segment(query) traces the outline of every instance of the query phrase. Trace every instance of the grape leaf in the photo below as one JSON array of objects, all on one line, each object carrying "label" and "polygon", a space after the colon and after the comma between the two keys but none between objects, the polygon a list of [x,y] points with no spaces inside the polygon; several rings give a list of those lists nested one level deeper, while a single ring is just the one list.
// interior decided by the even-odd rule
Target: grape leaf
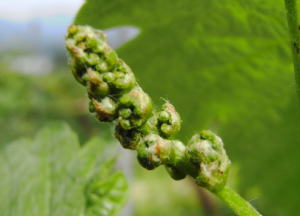
[{"label": "grape leaf", "polygon": [[[94,216],[109,216],[114,215],[123,206],[126,195],[127,187],[127,183],[124,176],[120,173],[112,173],[113,167],[106,164],[112,164],[107,156],[103,155],[104,142],[98,139],[94,139],[80,147],[77,137],[67,125],[58,123],[49,126],[41,130],[33,140],[25,139],[18,140],[3,147],[0,153],[0,215],[5,216],[50,216],[69,216],[89,216],[87,203],[89,194],[86,188],[93,182],[99,184],[98,190],[106,190],[108,195],[99,196],[102,200],[94,207],[106,209],[106,205],[110,205],[110,209],[104,213],[94,214]],[[105,174],[95,180],[96,176],[104,172]],[[112,194],[117,194],[116,198],[112,200]]]},{"label": "grape leaf", "polygon": [[160,103],[160,97],[168,98],[177,108],[183,119],[181,138],[187,140],[195,131],[205,128],[213,129],[222,136],[231,159],[240,165],[240,189],[245,196],[254,188],[259,188],[262,194],[258,197],[248,197],[267,215],[296,215],[300,210],[298,203],[298,189],[300,178],[300,173],[297,164],[300,152],[295,149],[300,140],[299,110],[295,94],[295,87],[283,1],[243,0],[224,1],[212,0],[175,1],[171,0],[87,0],[77,15],[74,24],[86,24],[102,29],[125,25],[136,26],[142,31],[136,38],[119,48],[119,55],[131,66],[143,88],[150,94],[156,103]]}]

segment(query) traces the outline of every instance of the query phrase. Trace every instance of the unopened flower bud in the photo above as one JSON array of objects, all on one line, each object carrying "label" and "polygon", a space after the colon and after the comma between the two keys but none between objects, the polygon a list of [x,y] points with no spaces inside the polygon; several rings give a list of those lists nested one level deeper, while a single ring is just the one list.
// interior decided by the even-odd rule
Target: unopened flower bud
[{"label": "unopened flower bud", "polygon": [[166,141],[158,135],[154,134],[149,134],[151,135],[148,135],[142,139],[140,141],[137,147],[137,158],[140,164],[145,168],[149,170],[151,170],[157,167],[162,164],[162,162],[160,156],[160,146],[161,146],[165,145],[163,143],[169,141]]},{"label": "unopened flower bud", "polygon": [[181,125],[181,120],[179,115],[176,111],[174,106],[171,104],[167,102],[162,106],[162,110],[158,113],[158,125],[160,133],[163,137],[167,137],[166,138],[174,135],[178,133],[180,129]]},{"label": "unopened flower bud", "polygon": [[141,88],[137,86],[129,92],[123,95],[119,100],[120,108],[119,112],[122,112],[123,109],[130,109],[132,113],[128,116],[124,118],[124,116],[119,116],[118,120],[118,124],[122,127],[123,123],[123,121],[128,121],[131,123],[125,128],[124,126],[124,129],[128,130],[134,128],[139,127],[146,121],[150,114],[152,110],[152,103],[150,98]]},{"label": "unopened flower bud", "polygon": [[131,72],[126,73],[120,72],[107,72],[109,73],[105,73],[103,77],[106,82],[117,92],[124,90],[129,90],[135,86],[136,85],[136,81],[133,73]]},{"label": "unopened flower bud", "polygon": [[106,49],[104,51],[105,60],[107,61],[109,65],[113,66],[118,63],[118,57],[115,51],[109,47],[106,47]]},{"label": "unopened flower bud", "polygon": [[200,185],[210,190],[215,191],[223,188],[226,183],[228,173],[230,166],[230,161],[224,149],[223,143],[220,137],[219,137],[212,132],[205,130],[207,131],[202,131],[198,134],[194,135],[189,142],[187,149],[188,154],[190,158],[191,162],[197,166],[199,170],[196,178],[196,182]]},{"label": "unopened flower bud", "polygon": [[98,96],[106,96],[110,93],[110,89],[107,83],[103,81],[102,76],[97,71],[93,71],[93,70],[89,68],[87,71],[87,74],[86,74],[88,82],[87,83],[87,89],[89,94],[95,97]]},{"label": "unopened flower bud", "polygon": [[102,121],[110,121],[114,120],[116,112],[117,106],[117,104],[109,97],[105,97],[105,98],[100,101],[100,102],[93,98],[91,100],[93,104],[94,109],[97,115],[96,115],[99,120]]}]

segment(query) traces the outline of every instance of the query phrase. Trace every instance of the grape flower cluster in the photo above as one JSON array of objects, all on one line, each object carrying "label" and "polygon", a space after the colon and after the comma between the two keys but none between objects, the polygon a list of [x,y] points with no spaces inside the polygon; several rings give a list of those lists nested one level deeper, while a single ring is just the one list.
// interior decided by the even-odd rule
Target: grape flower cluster
[{"label": "grape flower cluster", "polygon": [[178,180],[185,178],[188,175],[194,178],[197,184],[212,191],[217,191],[222,189],[225,185],[230,165],[230,161],[224,149],[222,139],[209,130],[202,131],[194,135],[186,145],[173,137],[179,132],[181,125],[181,119],[174,106],[166,100],[160,109],[155,109],[151,100],[148,94],[144,92],[137,82],[134,74],[130,68],[116,53],[108,44],[105,34],[101,31],[88,26],[71,25],[66,36],[66,47],[70,54],[70,66],[73,74],[77,81],[86,87],[88,96],[90,100],[89,105],[90,112],[95,113],[97,120],[104,122],[114,122],[116,126],[115,129],[115,135],[123,147],[137,151],[137,158],[140,164],[146,169],[151,170],[161,165],[164,165],[172,178]]}]

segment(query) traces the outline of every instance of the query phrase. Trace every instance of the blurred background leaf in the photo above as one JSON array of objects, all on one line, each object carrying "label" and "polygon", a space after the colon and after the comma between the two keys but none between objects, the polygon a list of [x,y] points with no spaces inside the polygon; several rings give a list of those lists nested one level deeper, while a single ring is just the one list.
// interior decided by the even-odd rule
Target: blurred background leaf
[{"label": "blurred background leaf", "polygon": [[[180,137],[186,141],[195,132],[203,128],[213,129],[222,136],[232,161],[239,166],[239,183],[236,188],[266,215],[296,215],[300,210],[298,203],[300,172],[298,165],[300,136],[299,111],[296,97],[283,1],[279,0],[271,1],[255,0],[251,1],[237,0],[231,1],[205,0],[189,1],[155,0],[151,1],[143,0],[88,0],[80,10],[75,20],[75,24],[87,24],[97,28],[105,29],[117,26],[129,25],[140,28],[141,33],[133,40],[119,48],[119,55],[132,67],[145,91],[151,95],[157,104],[161,103],[160,97],[168,98],[177,108],[183,119],[183,128]],[[159,195],[153,194],[153,200]]]},{"label": "blurred background leaf", "polygon": [[[18,215],[27,216],[59,215],[70,216],[78,215],[97,216],[111,216],[118,212],[123,205],[126,197],[127,183],[123,174],[114,172],[112,166],[107,166],[107,160],[112,157],[112,153],[107,154],[105,140],[94,139],[82,147],[80,145],[77,137],[66,124],[57,123],[50,125],[39,132],[33,140],[29,139],[21,139],[3,147],[0,156],[0,173],[1,177],[0,186],[0,213],[4,216],[14,216]],[[95,192],[86,189],[92,182],[98,184],[96,189],[105,191],[105,194],[96,194],[95,196],[99,198],[97,209],[102,211],[91,214],[85,214],[93,210],[92,207],[87,205],[88,197]]]},{"label": "blurred background leaf", "polygon": [[86,104],[87,100],[82,90],[79,86],[74,85],[72,78],[65,67],[57,67],[55,73],[45,74],[24,74],[10,69],[4,64],[0,64],[2,68],[1,70],[0,89],[0,120],[1,130],[0,143],[6,143],[20,136],[31,136],[48,121],[59,120],[65,120],[75,128],[81,140],[87,140],[95,131],[105,137],[110,127],[98,125],[94,119],[87,115],[88,111]]}]

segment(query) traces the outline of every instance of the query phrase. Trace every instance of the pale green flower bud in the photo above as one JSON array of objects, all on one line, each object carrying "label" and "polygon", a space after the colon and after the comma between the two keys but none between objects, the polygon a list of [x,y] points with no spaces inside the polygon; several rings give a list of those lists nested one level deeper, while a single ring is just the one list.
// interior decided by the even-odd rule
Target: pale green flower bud
[{"label": "pale green flower bud", "polygon": [[166,169],[170,175],[173,179],[178,180],[185,178],[185,176],[190,173],[189,172],[188,162],[186,159],[186,149],[185,145],[181,142],[177,140],[170,140],[168,144],[161,147],[161,159],[165,165]]},{"label": "pale green flower bud", "polygon": [[152,114],[152,115],[143,125],[140,129],[140,130],[144,135],[153,134],[157,134],[159,133],[157,127],[157,117],[155,111]]},{"label": "pale green flower bud", "polygon": [[121,115],[119,116],[118,121],[117,120],[119,126],[126,130],[129,130],[133,128],[140,127],[148,118],[151,113],[152,109],[152,103],[150,97],[138,86],[134,88],[129,92],[123,95],[119,100],[120,107],[119,112],[120,113],[121,113],[123,109],[129,109],[131,110],[131,114],[129,116],[125,117]]},{"label": "pale green flower bud", "polygon": [[93,97],[100,96],[105,96],[109,95],[110,89],[109,85],[105,82],[103,81],[102,76],[97,71],[93,71],[91,68],[87,69],[86,79],[88,80],[87,85],[87,89],[90,96],[95,96]]},{"label": "pale green flower bud", "polygon": [[174,106],[168,102],[167,102],[162,106],[162,110],[158,113],[158,125],[160,134],[164,137],[170,137],[178,133],[180,129],[181,125],[181,120],[179,115],[176,111]]},{"label": "pale green flower bud", "polygon": [[79,26],[75,25],[70,25],[68,28],[68,29],[67,33],[66,38],[70,38],[74,37],[75,34],[78,33],[78,32],[80,28]]},{"label": "pale green flower bud", "polygon": [[89,53],[91,54],[87,54],[86,63],[88,66],[96,66],[101,60],[100,58],[97,54],[93,53]]},{"label": "pale green flower bud", "polygon": [[129,90],[135,86],[136,84],[136,82],[134,74],[131,72],[126,73],[117,71],[115,72],[110,72],[106,73],[103,75],[103,79],[111,86],[111,88],[117,92],[124,90]]},{"label": "pale green flower bud", "polygon": [[141,139],[137,147],[137,158],[140,164],[145,168],[149,170],[151,170],[157,167],[162,164],[161,157],[161,150],[160,148],[165,145],[167,141],[162,138],[158,135],[154,134],[151,134]]},{"label": "pale green flower bud", "polygon": [[199,168],[198,175],[195,180],[199,185],[204,187],[210,190],[215,191],[223,188],[226,183],[228,173],[230,166],[230,161],[224,149],[223,143],[220,137],[219,137],[210,131],[206,130],[207,131],[202,131],[198,134],[194,135],[188,143],[187,152],[190,158],[191,162]]},{"label": "pale green flower bud", "polygon": [[113,66],[117,64],[118,62],[118,57],[115,51],[113,50],[109,47],[107,47],[104,51],[105,60],[107,61],[109,65]]},{"label": "pale green flower bud", "polygon": [[114,120],[116,116],[117,104],[109,97],[104,97],[100,102],[97,100],[93,98],[91,99],[93,107],[93,109],[96,113],[96,116],[98,120],[103,121],[110,121]]},{"label": "pale green flower bud", "polygon": [[96,64],[95,69],[100,72],[107,72],[109,69],[108,65],[104,60],[100,59],[98,63]]},{"label": "pale green flower bud", "polygon": [[132,72],[131,68],[121,59],[118,59],[118,63],[116,64],[114,68],[116,72],[117,71],[127,73]]}]

